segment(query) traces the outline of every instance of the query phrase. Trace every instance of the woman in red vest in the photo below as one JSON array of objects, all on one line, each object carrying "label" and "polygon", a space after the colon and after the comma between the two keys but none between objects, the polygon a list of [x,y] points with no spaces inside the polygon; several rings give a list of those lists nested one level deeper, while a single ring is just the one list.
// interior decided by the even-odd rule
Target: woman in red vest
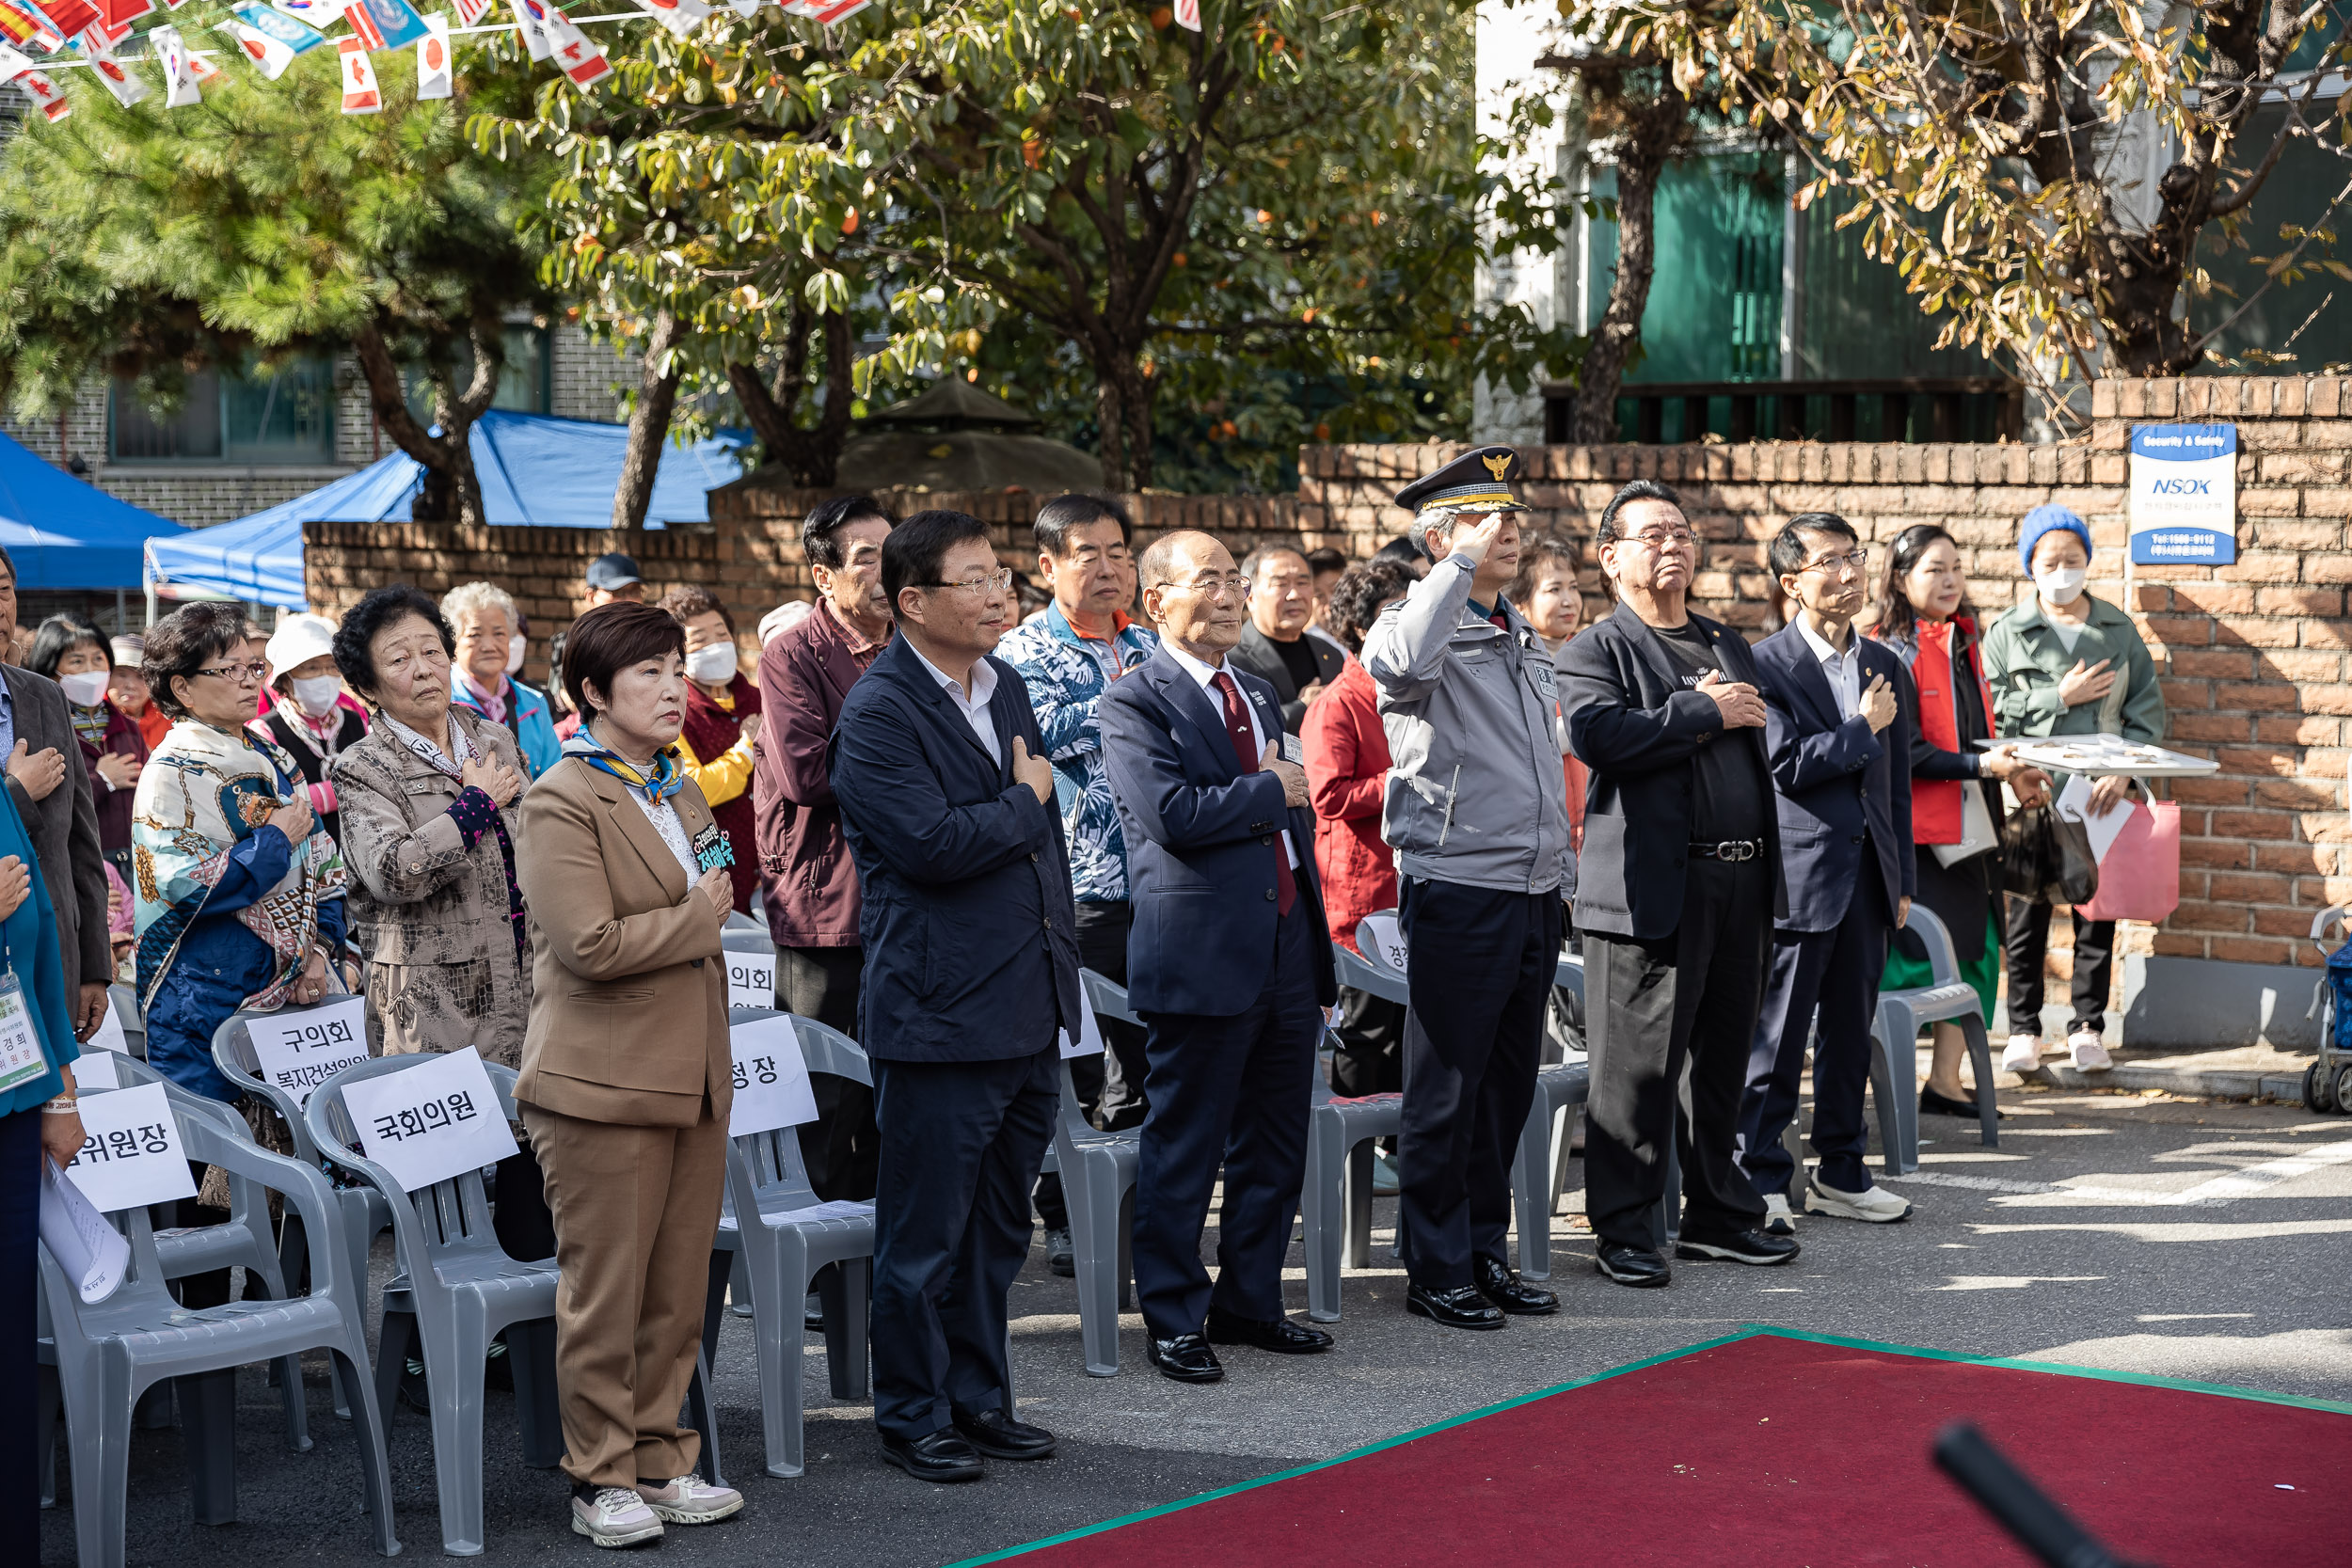
[{"label": "woman in red vest", "polygon": [[697,586],[682,586],[666,593],[658,606],[680,623],[687,634],[684,672],[688,679],[688,705],[675,749],[684,776],[698,784],[730,847],[733,908],[749,914],[751,898],[760,884],[750,783],[761,705],[760,690],[742,673],[732,614],[715,595]]},{"label": "woman in red vest", "polygon": [[[1980,660],[1979,623],[1967,602],[1959,547],[1944,528],[1924,524],[1905,530],[1893,544],[1874,637],[1898,651],[1913,676],[1919,701],[1912,743],[1914,834],[1919,904],[1935,912],[1951,933],[1961,975],[1978,991],[1988,1021],[1994,1014],[2001,967],[2004,896],[1997,840],[2005,806],[1994,782],[2006,780],[2023,803],[2037,803],[2049,787],[2046,775],[2016,759],[2010,746],[1981,752],[1977,743],[1993,737],[1992,705]],[[1922,1114],[1976,1117],[1977,1112],[1958,1076],[1965,1041],[1956,1022],[1934,1024],[1932,1065],[1918,1102]],[[1909,989],[1932,983],[1929,965],[1915,935],[1898,931],[1882,981],[1882,989]],[[1980,838],[1988,847],[1947,864],[1954,847]]]}]

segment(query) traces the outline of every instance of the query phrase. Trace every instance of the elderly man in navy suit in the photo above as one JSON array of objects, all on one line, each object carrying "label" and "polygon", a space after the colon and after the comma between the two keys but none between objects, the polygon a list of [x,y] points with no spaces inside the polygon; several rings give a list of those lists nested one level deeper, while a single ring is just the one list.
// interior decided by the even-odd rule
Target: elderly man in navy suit
[{"label": "elderly man in navy suit", "polygon": [[1770,564],[1797,608],[1791,624],[1755,648],[1787,888],[1788,913],[1775,922],[1772,965],[1740,1105],[1739,1160],[1768,1211],[1767,1230],[1790,1235],[1793,1164],[1779,1140],[1796,1112],[1804,1057],[1818,1008],[1813,1148],[1819,1161],[1804,1198],[1806,1211],[1875,1223],[1900,1221],[1912,1212],[1907,1200],[1873,1186],[1865,1164],[1864,1090],[1868,1077],[1871,1023],[1891,930],[1905,925],[1915,886],[1908,737],[1916,703],[1909,675],[1894,651],[1855,632],[1851,622],[1866,601],[1867,553],[1851,526],[1834,514],[1809,513],[1793,517],[1770,546]]},{"label": "elderly man in navy suit", "polygon": [[[1284,757],[1281,714],[1269,683],[1232,668],[1228,656],[1242,638],[1248,584],[1223,546],[1204,532],[1179,531],[1153,543],[1138,562],[1144,607],[1162,635],[1156,654],[1103,695],[1098,709],[1106,771],[1124,826],[1136,911],[1127,967],[1130,1002],[1148,1025],[1146,1098],[1133,1227],[1136,1291],[1154,1366],[1176,1382],[1213,1383],[1224,1375],[1214,1344],[1243,1344],[1279,1354],[1314,1354],[1331,1346],[1331,1336],[1288,1320],[1282,1306],[1281,1274],[1302,1183],[1322,1007],[1336,1002],[1335,970],[1312,859],[1313,823],[1304,768]],[[1226,1171],[1216,1279],[1213,1289],[1199,1246],[1220,1159]]]},{"label": "elderly man in navy suit", "polygon": [[871,1326],[876,1417],[885,1458],[922,1481],[979,1480],[982,1457],[1042,1460],[1055,1450],[1053,1434],[1013,1419],[1007,1363],[1007,1293],[1028,1251],[1030,1199],[1059,1104],[1058,1032],[1081,1030],[1074,903],[1052,768],[1020,674],[989,654],[1014,615],[1010,573],[999,567],[983,524],[962,513],[931,510],[893,530],[882,547],[882,578],[899,633],[848,694],[830,745],[830,780],[861,882],[860,939],[866,959],[860,993],[859,1038],[873,1066],[880,1142]]}]

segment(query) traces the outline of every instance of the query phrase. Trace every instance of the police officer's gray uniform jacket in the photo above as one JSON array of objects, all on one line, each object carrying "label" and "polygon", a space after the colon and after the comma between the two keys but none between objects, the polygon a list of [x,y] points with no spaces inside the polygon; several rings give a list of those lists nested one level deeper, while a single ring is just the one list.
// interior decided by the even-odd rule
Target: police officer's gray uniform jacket
[{"label": "police officer's gray uniform jacket", "polygon": [[1383,833],[1403,876],[1525,893],[1573,892],[1574,873],[1551,661],[1531,626],[1505,603],[1506,632],[1470,608],[1474,563],[1456,553],[1438,561],[1402,601],[1384,611],[1366,639],[1360,658],[1378,689],[1378,705],[1393,760],[1385,790]]}]

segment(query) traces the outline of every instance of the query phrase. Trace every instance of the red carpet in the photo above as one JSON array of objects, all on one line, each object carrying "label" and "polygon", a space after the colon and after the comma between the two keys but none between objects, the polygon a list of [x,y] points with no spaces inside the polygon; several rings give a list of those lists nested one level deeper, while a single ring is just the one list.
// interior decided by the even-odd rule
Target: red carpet
[{"label": "red carpet", "polygon": [[1444,1563],[1740,1564],[1741,1568],[2025,1564],[2030,1561],[1931,1464],[1930,1443],[1945,1422],[1967,1417],[2122,1558],[2174,1568],[2343,1568],[2352,1558],[2352,1410],[2246,1391],[2020,1364],[1755,1330],[1502,1405],[1333,1460],[975,1561],[1020,1560],[1024,1568],[1289,1568]]}]

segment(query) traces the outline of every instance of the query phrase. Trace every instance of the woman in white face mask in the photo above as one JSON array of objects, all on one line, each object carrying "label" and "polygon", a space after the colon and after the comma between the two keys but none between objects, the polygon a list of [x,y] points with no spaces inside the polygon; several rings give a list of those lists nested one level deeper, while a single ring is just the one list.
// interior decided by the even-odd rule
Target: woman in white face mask
[{"label": "woman in white face mask", "polygon": [[[1994,622],[1983,644],[1985,669],[2002,739],[2106,733],[2140,742],[2161,743],[2166,728],[2165,705],[2153,658],[2127,613],[2084,588],[2093,555],[2089,525],[2063,506],[2052,502],[2028,513],[2021,528],[2019,558],[2037,591]],[[2051,904],[2008,898],[2007,958],[2010,1035],[2001,1067],[2019,1073],[2037,1069],[2042,1053],[2041,1015]],[[2074,1068],[2092,1071],[2113,1066],[2103,1039],[2114,946],[2114,922],[2087,920],[2074,912],[2073,1009],[2066,1039]],[[2131,783],[2120,775],[2096,781],[2090,810],[2101,816],[2127,798]]]},{"label": "woman in white face mask", "polygon": [[760,722],[760,694],[740,666],[731,612],[712,594],[698,586],[673,589],[658,604],[685,628],[688,707],[675,751],[686,777],[694,782],[712,809],[714,819],[733,846],[733,900],[736,911],[748,913],[750,896],[759,884],[752,783],[754,747]]},{"label": "woman in white face mask", "polygon": [[319,823],[340,846],[342,842],[339,803],[328,771],[334,759],[363,737],[368,727],[361,706],[345,694],[331,654],[336,623],[323,616],[305,613],[281,617],[262,650],[271,705],[247,726],[253,733],[280,746],[296,763]]},{"label": "woman in white face mask", "polygon": [[151,750],[135,720],[119,709],[107,695],[113,669],[107,644],[94,627],[68,615],[53,615],[40,624],[24,667],[56,682],[65,695],[94,796],[103,855],[128,878],[135,788]]}]

